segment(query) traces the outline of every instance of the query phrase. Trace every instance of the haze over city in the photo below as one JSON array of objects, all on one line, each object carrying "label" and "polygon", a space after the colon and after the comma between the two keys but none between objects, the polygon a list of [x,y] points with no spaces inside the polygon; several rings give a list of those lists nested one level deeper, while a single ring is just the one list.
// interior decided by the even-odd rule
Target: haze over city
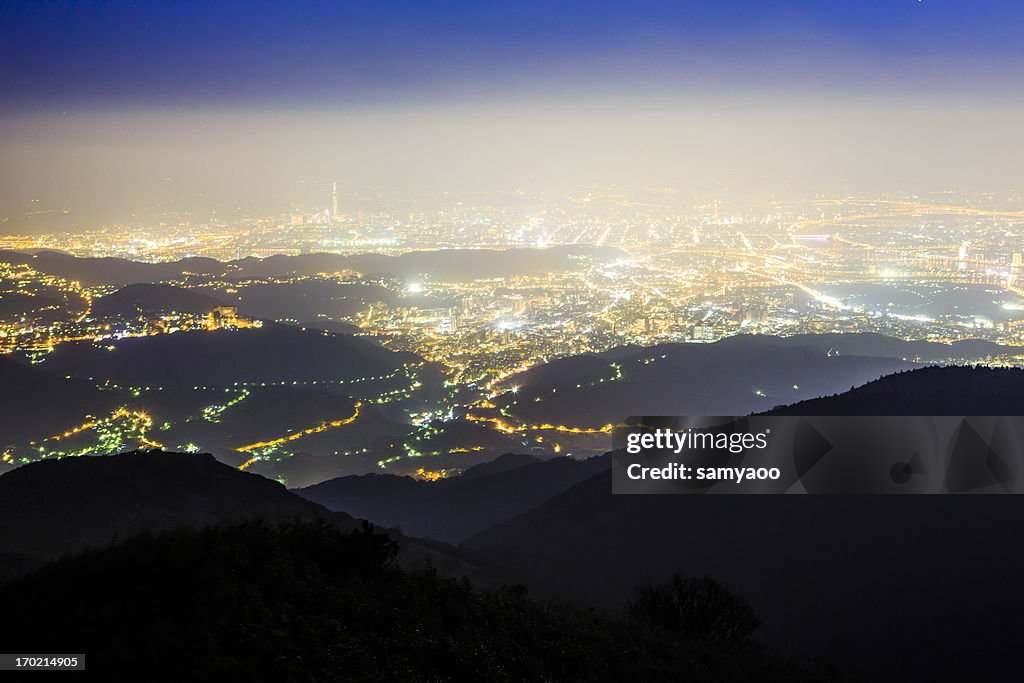
[{"label": "haze over city", "polygon": [[298,10],[271,2],[256,18],[243,3],[185,3],[163,8],[116,3],[7,3],[3,59],[11,65],[0,78],[0,133],[5,141],[0,171],[0,233],[167,222],[169,213],[201,221],[324,206],[323,181],[339,182],[345,199],[394,194],[416,205],[417,195],[562,191],[591,186],[675,187],[684,199],[804,199],[819,193],[918,193],[958,189],[1002,193],[1020,189],[1024,151],[1013,128],[1024,112],[1019,94],[1024,52],[1011,28],[1022,10],[1012,2],[990,2],[965,14],[960,3],[907,2],[816,3],[646,3],[631,9],[612,3],[528,3],[512,10],[452,2],[436,12],[412,3],[374,5],[311,3]]}]

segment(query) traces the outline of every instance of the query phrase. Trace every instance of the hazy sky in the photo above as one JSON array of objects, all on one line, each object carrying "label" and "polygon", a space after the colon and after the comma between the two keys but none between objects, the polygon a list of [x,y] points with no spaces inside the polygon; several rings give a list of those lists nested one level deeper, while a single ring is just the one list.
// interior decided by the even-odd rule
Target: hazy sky
[{"label": "hazy sky", "polygon": [[1001,191],[1024,186],[1024,148],[1019,121],[1024,120],[1024,3],[1014,1],[898,0],[739,0],[648,2],[240,2],[7,2],[0,4],[0,215],[0,231],[124,220],[166,208],[283,210],[293,203],[314,201],[324,180],[337,179],[344,187],[463,191],[560,188],[593,183],[695,187],[722,184],[739,193],[769,190],[926,190],[960,186]]}]

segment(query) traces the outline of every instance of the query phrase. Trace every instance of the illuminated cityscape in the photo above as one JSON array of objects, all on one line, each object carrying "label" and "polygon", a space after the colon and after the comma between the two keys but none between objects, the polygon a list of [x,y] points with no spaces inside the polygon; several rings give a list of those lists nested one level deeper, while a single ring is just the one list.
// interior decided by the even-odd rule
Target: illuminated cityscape
[{"label": "illuminated cityscape", "polygon": [[[178,420],[217,422],[259,387],[333,387],[354,400],[343,412],[288,425],[281,433],[251,432],[223,445],[243,469],[303,452],[364,455],[383,467],[401,467],[413,456],[488,453],[523,447],[539,453],[587,455],[604,450],[612,424],[591,420],[577,424],[520,407],[517,392],[525,374],[556,359],[607,353],[619,348],[652,349],[639,363],[656,363],[660,345],[710,343],[736,335],[873,334],[939,343],[980,340],[1002,345],[980,357],[950,351],[944,362],[1024,366],[1023,213],[1020,198],[948,194],[938,198],[826,198],[734,208],[716,199],[684,207],[675,190],[590,190],[561,198],[533,197],[514,208],[459,202],[431,213],[338,212],[338,187],[333,183],[323,209],[219,226],[120,227],[71,234],[57,233],[0,237],[0,349],[44,366],[50,353],[74,342],[114,350],[125,339],[178,333],[221,334],[273,324],[362,338],[421,359],[379,376],[247,379],[194,387],[195,410]],[[218,450],[187,429],[181,443],[165,443],[160,433],[175,434],[174,420],[155,415],[163,427],[154,428],[146,398],[164,387],[138,386],[91,374],[86,379],[104,390],[125,392],[126,402],[76,425],[60,424],[26,443],[6,445],[6,462],[161,444],[191,450]],[[362,404],[395,406],[388,419],[404,423],[387,446],[343,438],[345,426],[359,422]],[[104,281],[104,268],[73,280],[77,265],[98,258],[124,259],[156,269]],[[562,389],[578,391],[623,379],[622,363],[609,360],[603,373]],[[448,264],[389,268],[379,259],[440,258],[457,254]],[[431,478],[460,468],[439,460],[407,471]],[[421,379],[415,367],[425,364],[440,372],[441,384]],[[512,261],[492,271],[483,256]],[[204,404],[201,396],[220,391],[224,399]],[[134,279],[171,296],[163,300]],[[482,270],[451,266],[482,261]],[[339,437],[318,444],[325,432]]]}]

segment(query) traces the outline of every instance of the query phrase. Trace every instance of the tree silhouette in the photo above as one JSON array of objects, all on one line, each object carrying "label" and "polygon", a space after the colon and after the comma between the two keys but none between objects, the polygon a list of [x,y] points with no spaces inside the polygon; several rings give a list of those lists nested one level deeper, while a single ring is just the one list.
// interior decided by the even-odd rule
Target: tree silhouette
[{"label": "tree silhouette", "polygon": [[667,631],[685,640],[698,640],[723,644],[737,643],[747,637],[760,623],[752,608],[742,597],[730,591],[719,582],[709,577],[697,578],[675,574],[667,584],[638,586],[627,606],[630,616],[636,620]]},{"label": "tree silhouette", "polygon": [[[272,524],[256,522],[139,535],[115,546],[65,558],[0,587],[4,616],[0,636],[12,651],[41,651],[43,646],[85,652],[93,675],[119,680],[132,670],[150,681],[404,681],[437,683],[441,681],[603,681],[623,683],[750,681],[788,683],[838,680],[832,672],[822,673],[776,658],[757,648],[735,648],[708,642],[691,642],[661,629],[646,628],[593,611],[534,599],[522,585],[483,591],[466,578],[445,577],[435,570],[404,568],[395,543],[369,526],[350,533],[321,520]],[[681,590],[652,589],[645,594],[698,608],[676,609],[676,633],[697,633],[727,642],[743,635],[743,602],[713,582],[680,579]]]}]

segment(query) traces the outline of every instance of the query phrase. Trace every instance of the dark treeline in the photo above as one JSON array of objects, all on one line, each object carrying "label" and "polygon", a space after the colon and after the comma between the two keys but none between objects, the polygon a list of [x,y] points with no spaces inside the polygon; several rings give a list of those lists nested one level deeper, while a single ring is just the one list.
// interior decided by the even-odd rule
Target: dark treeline
[{"label": "dark treeline", "polygon": [[465,579],[446,578],[432,570],[409,571],[396,564],[397,544],[368,525],[350,532],[322,520],[274,525],[258,522],[139,535],[119,545],[63,559],[0,587],[5,616],[3,638],[8,651],[62,650],[87,653],[87,668],[95,674],[147,680],[240,680],[307,681],[341,680],[636,681],[790,681],[835,680],[834,673],[812,671],[769,655],[743,637],[755,623],[744,602],[710,580],[678,581],[662,591],[641,590],[628,620],[609,617],[598,612],[536,601],[521,586],[483,592]]}]

